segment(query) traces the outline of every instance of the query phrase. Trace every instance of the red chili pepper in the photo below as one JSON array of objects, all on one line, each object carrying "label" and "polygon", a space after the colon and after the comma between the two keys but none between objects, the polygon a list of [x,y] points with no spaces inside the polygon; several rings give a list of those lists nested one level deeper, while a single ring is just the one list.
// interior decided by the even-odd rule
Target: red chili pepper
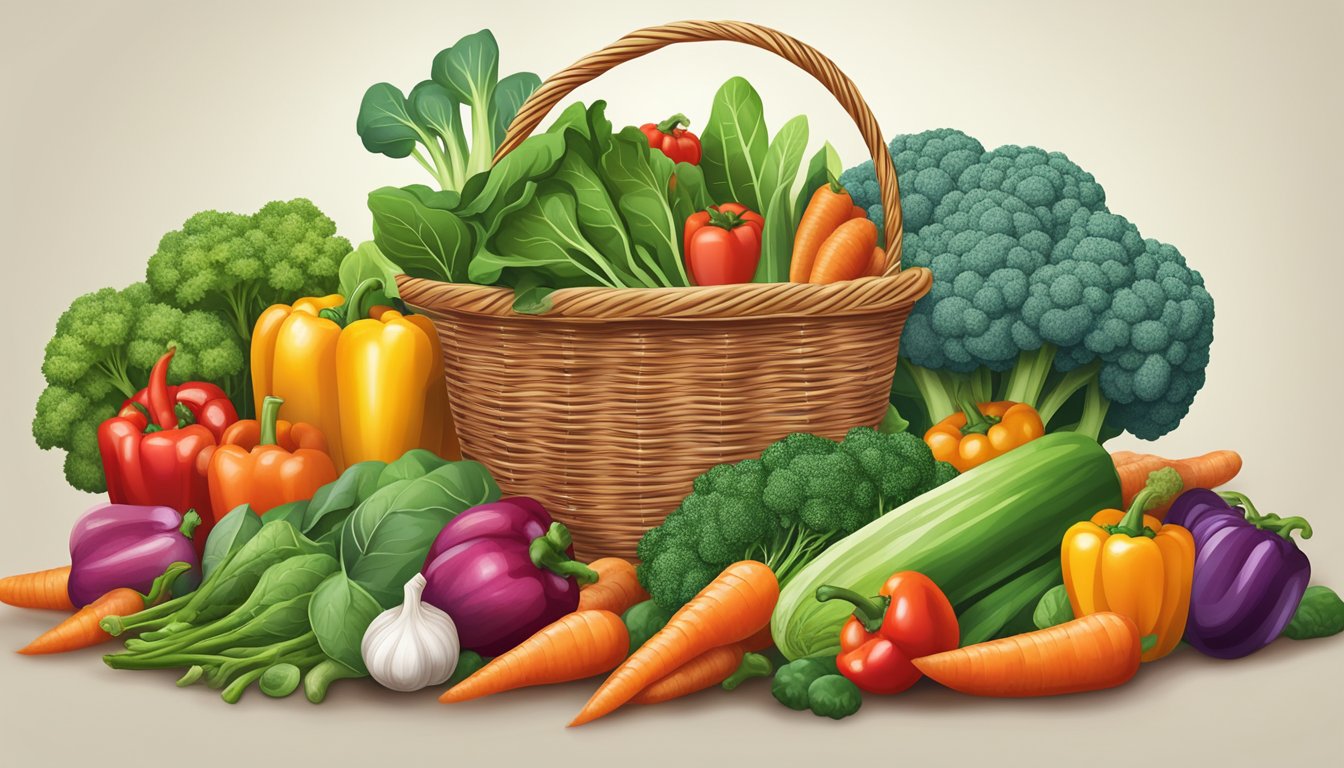
[{"label": "red chili pepper", "polygon": [[842,628],[840,636],[841,653],[837,656],[837,666],[840,672],[862,690],[877,694],[899,693],[911,687],[922,675],[910,660],[958,648],[960,636],[956,615],[946,596],[929,578],[918,572],[906,571],[893,574],[883,585],[877,597],[868,598],[848,589],[826,585],[818,588],[816,597],[820,602],[839,598],[855,605],[855,613]]},{"label": "red chili pepper", "polygon": [[687,219],[684,230],[684,252],[688,269],[694,285],[707,286],[752,282],[761,253],[763,218],[758,214],[737,203],[725,203],[694,214]]},{"label": "red chili pepper", "polygon": [[204,522],[192,536],[200,554],[213,521],[207,513],[211,510],[206,473],[196,464],[201,454],[213,450],[226,428],[238,419],[231,402],[219,387],[205,382],[192,382],[171,386],[167,382],[167,369],[175,350],[171,348],[152,368],[148,386],[126,401],[118,415],[102,422],[98,430],[98,441],[110,499],[113,503],[152,506],[168,506],[184,514],[190,510],[198,510]]},{"label": "red chili pepper", "polygon": [[684,162],[695,165],[699,163],[701,156],[701,144],[699,138],[681,125],[689,125],[689,119],[683,114],[678,113],[659,123],[646,123],[639,128],[646,136],[652,148],[658,149],[675,162]]}]

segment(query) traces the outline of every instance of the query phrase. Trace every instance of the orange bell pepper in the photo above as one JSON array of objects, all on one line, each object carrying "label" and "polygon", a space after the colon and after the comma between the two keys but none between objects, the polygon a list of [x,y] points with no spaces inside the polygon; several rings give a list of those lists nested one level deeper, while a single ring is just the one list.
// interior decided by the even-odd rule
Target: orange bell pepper
[{"label": "orange bell pepper", "polygon": [[1006,401],[978,403],[963,397],[962,411],[951,415],[936,424],[927,431],[924,437],[936,460],[949,462],[961,473],[1044,435],[1045,429],[1039,414],[1031,405]]},{"label": "orange bell pepper", "polygon": [[239,505],[248,504],[258,515],[284,503],[310,498],[318,488],[336,479],[339,473],[327,449],[327,442],[321,431],[309,423],[280,421],[278,415],[283,399],[267,395],[264,399],[259,420],[241,420],[226,430],[219,446],[208,459],[207,473],[213,516],[216,521]]}]

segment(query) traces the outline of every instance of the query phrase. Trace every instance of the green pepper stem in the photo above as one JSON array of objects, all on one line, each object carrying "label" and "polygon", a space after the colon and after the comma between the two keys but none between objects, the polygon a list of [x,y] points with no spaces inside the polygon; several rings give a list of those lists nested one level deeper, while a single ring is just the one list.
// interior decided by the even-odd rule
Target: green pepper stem
[{"label": "green pepper stem", "polygon": [[193,509],[189,509],[183,517],[183,521],[179,528],[179,533],[187,539],[191,539],[195,530],[201,523],[202,519],[198,513]]},{"label": "green pepper stem", "polygon": [[263,401],[259,422],[260,428],[260,435],[259,446],[272,446],[277,444],[277,425],[280,408],[285,401],[281,398],[274,396],[266,396]]},{"label": "green pepper stem", "polygon": [[820,603],[835,599],[845,600],[854,606],[854,615],[864,626],[868,632],[875,632],[880,629],[885,613],[890,604],[890,598],[882,596],[868,598],[850,589],[828,585],[823,585],[817,588],[815,596]]},{"label": "green pepper stem", "polygon": [[1223,500],[1232,505],[1242,507],[1245,519],[1258,529],[1271,531],[1290,541],[1292,532],[1299,532],[1302,539],[1310,539],[1314,532],[1308,520],[1299,516],[1283,518],[1275,514],[1261,514],[1245,494],[1233,491],[1217,492]]},{"label": "green pepper stem", "polygon": [[689,119],[684,113],[678,113],[657,124],[656,128],[661,133],[671,135],[680,126],[689,127],[690,123]]},{"label": "green pepper stem", "polygon": [[589,567],[570,558],[566,552],[572,542],[572,538],[567,528],[559,522],[553,522],[546,534],[533,539],[529,546],[529,557],[537,568],[544,568],[565,578],[574,578],[582,585],[590,584],[598,581],[598,575]]},{"label": "green pepper stem", "polygon": [[958,396],[958,406],[964,413],[966,417],[966,423],[960,430],[963,435],[976,434],[986,434],[990,428],[999,422],[999,418],[986,416],[980,409],[977,403],[965,392],[960,392]]},{"label": "green pepper stem", "polygon": [[1168,467],[1150,472],[1144,487],[1134,497],[1120,522],[1112,528],[1112,533],[1120,533],[1136,537],[1144,535],[1145,527],[1143,517],[1147,510],[1161,504],[1179,493],[1182,487],[1179,476],[1174,469]]}]

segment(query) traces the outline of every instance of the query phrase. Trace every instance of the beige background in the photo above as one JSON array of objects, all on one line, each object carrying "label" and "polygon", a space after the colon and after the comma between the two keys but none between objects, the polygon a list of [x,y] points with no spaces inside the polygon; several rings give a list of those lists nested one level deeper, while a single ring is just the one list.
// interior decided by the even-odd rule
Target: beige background
[{"label": "beige background", "polygon": [[[362,89],[382,79],[408,87],[425,75],[433,54],[465,33],[490,25],[501,42],[505,71],[528,69],[545,75],[633,28],[670,19],[735,15],[790,31],[831,55],[858,82],[889,135],[951,124],[990,144],[1033,143],[1066,152],[1105,184],[1113,209],[1137,221],[1145,235],[1176,243],[1203,272],[1218,302],[1217,337],[1207,385],[1181,429],[1156,447],[1170,456],[1232,446],[1247,458],[1241,486],[1266,510],[1311,516],[1318,536],[1306,544],[1318,581],[1344,588],[1344,518],[1330,486],[1339,480],[1339,222],[1344,12],[1340,3],[1033,3],[889,2],[655,3],[382,3],[6,2],[3,11],[0,217],[10,308],[0,354],[12,364],[1,379],[0,450],[5,493],[0,573],[27,571],[63,563],[68,524],[94,500],[63,485],[59,455],[39,453],[28,434],[42,351],[59,311],[77,294],[138,279],[160,236],[201,208],[253,211],[268,199],[309,196],[356,242],[369,234],[363,195],[376,186],[426,180],[412,163],[365,154],[352,127]],[[762,685],[620,715],[575,732],[562,727],[592,687],[586,684],[516,694],[449,710],[423,695],[393,695],[368,684],[341,684],[322,707],[256,695],[230,709],[206,689],[176,690],[172,675],[113,673],[92,653],[56,658],[0,657],[0,762],[28,766],[98,760],[100,765],[324,764],[563,765],[1041,764],[1086,762],[1090,765],[1332,763],[1339,759],[1344,638],[1304,643],[1284,641],[1242,662],[1217,662],[1189,652],[1148,668],[1122,690],[1056,700],[1013,702],[968,699],[927,685],[887,701],[870,698],[859,716],[835,724],[777,706]],[[702,124],[715,87],[730,74],[747,74],[762,92],[772,127],[803,110],[851,166],[862,158],[858,139],[819,86],[760,51],[716,44],[668,50],[584,88],[579,98],[606,97],[618,125],[685,111]],[[54,618],[5,608],[0,611],[0,648],[19,648]]]}]

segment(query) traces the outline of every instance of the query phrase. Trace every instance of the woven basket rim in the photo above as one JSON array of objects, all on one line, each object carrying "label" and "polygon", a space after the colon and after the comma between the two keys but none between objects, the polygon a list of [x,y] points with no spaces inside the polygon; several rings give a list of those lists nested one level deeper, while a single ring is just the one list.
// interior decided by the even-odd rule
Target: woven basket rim
[{"label": "woven basket rim", "polygon": [[930,290],[933,275],[925,268],[910,268],[893,275],[864,278],[825,285],[781,282],[669,288],[629,288],[579,287],[559,289],[550,294],[551,309],[541,314],[524,314],[513,311],[514,292],[511,288],[440,281],[400,275],[396,279],[403,301],[415,311],[432,314],[446,312],[542,322],[553,319],[600,322],[654,320],[705,321],[740,320],[791,317],[838,317],[883,313],[915,302]]}]

